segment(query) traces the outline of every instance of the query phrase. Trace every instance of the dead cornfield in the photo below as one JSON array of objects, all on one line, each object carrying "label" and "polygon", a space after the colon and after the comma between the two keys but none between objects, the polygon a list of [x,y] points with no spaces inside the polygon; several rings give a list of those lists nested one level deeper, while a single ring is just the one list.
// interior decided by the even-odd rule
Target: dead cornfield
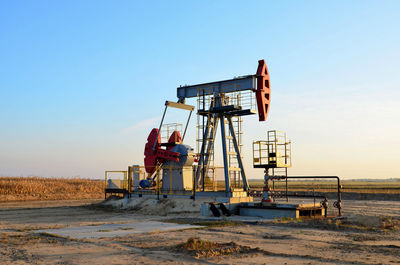
[{"label": "dead cornfield", "polygon": [[0,202],[35,200],[64,200],[87,199],[99,199],[104,197],[104,181],[100,180],[85,179],[79,178],[54,178],[32,177],[0,177]]}]

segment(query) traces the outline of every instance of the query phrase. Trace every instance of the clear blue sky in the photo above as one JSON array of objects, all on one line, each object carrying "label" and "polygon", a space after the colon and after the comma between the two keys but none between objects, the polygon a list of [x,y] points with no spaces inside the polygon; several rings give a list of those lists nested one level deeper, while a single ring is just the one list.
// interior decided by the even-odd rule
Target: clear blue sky
[{"label": "clear blue sky", "polygon": [[[293,163],[292,174],[333,174],[348,178],[366,177],[375,178],[400,177],[400,137],[400,1],[141,1],[0,1],[0,175],[27,176],[27,175],[101,177],[106,169],[124,169],[130,164],[142,164],[144,144],[148,133],[159,122],[165,100],[176,100],[176,87],[183,84],[192,84],[230,78],[235,76],[255,73],[258,59],[266,59],[271,75],[272,97],[270,115],[266,123],[258,123],[255,117],[246,119],[244,128],[246,169],[251,177],[262,177],[262,171],[251,168],[251,141],[265,138],[267,130],[277,129],[286,131],[293,142]],[[189,137],[194,139],[193,129]]]}]

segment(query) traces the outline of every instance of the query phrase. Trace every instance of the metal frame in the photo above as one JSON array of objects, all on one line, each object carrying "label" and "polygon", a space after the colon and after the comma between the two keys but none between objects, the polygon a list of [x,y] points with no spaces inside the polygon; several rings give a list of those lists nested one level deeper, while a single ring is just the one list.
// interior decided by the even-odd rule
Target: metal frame
[{"label": "metal frame", "polygon": [[[291,167],[291,141],[286,141],[286,133],[281,131],[273,130],[267,132],[267,140],[255,141],[253,143],[253,168],[286,168]],[[279,161],[280,158],[285,160],[283,161]]]},{"label": "metal frame", "polygon": [[[166,113],[168,107],[171,107],[190,111],[185,128],[185,130],[182,137],[182,142],[186,134],[187,129],[191,116],[192,113],[194,109],[194,106],[183,104],[185,103],[177,103],[169,101],[166,101],[165,104],[165,108],[162,117],[159,127],[156,139],[159,137],[163,123]],[[157,141],[155,141],[152,149],[155,150],[157,143]]]},{"label": "metal frame", "polygon": [[[128,174],[128,171],[105,171],[105,199],[107,199],[107,194],[109,193],[114,194],[124,194],[128,193],[129,189],[129,182],[127,178]],[[122,187],[118,188],[108,188],[108,174],[110,173],[123,173],[124,175],[123,180]]]},{"label": "metal frame", "polygon": [[[242,110],[240,106],[230,105],[226,105],[225,100],[225,93],[215,94],[213,98],[214,103],[210,105],[208,110],[200,110],[198,114],[207,117],[207,125],[204,132],[201,148],[197,171],[196,172],[196,183],[200,183],[201,179],[204,189],[205,173],[207,172],[210,160],[210,152],[214,145],[218,123],[219,121],[221,128],[221,138],[224,166],[225,188],[226,196],[231,196],[231,186],[229,172],[230,168],[229,167],[227,147],[226,141],[227,141],[225,122],[226,119],[229,125],[228,129],[232,138],[233,144],[241,175],[244,190],[248,191],[249,187],[243,164],[237,139],[232,121],[232,116],[238,116],[238,110]],[[203,129],[205,124],[203,123]]]},{"label": "metal frame", "polygon": [[[226,103],[224,98],[225,94],[234,93],[242,91],[253,91],[256,98],[259,118],[259,121],[265,121],[268,114],[270,99],[270,81],[269,72],[264,60],[259,60],[256,74],[239,77],[231,79],[188,86],[181,86],[177,88],[178,103],[184,103],[186,99],[196,97],[203,99],[203,109],[198,109],[198,114],[203,116],[203,135],[199,162],[199,166],[196,173],[196,184],[200,185],[200,175],[201,173],[204,190],[205,175],[210,161],[211,147],[214,147],[215,134],[218,124],[218,119],[221,124],[221,134],[226,192],[226,196],[231,196],[231,189],[229,172],[234,169],[229,168],[231,161],[231,153],[235,153],[243,184],[243,189],[248,192],[249,188],[240,152],[240,146],[236,137],[232,121],[232,117],[238,117],[246,115],[258,114],[253,108],[243,109],[243,104],[239,103],[239,98],[236,103]],[[227,152],[225,119],[227,119],[232,140],[234,151]],[[207,107],[205,105],[205,97],[208,96],[212,98]],[[207,117],[207,128],[204,129],[205,125],[205,117]],[[213,125],[211,131],[209,124]]]}]

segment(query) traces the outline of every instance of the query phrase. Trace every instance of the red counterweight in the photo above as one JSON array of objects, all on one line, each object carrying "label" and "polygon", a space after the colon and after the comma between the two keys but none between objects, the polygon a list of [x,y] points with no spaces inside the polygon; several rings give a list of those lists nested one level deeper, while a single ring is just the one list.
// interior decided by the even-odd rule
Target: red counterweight
[{"label": "red counterweight", "polygon": [[[157,163],[162,163],[165,159],[174,161],[179,162],[179,153],[168,150],[162,149],[161,144],[161,137],[158,133],[158,129],[154,128],[150,133],[147,139],[147,142],[145,146],[144,155],[145,155],[144,162],[145,168],[147,173],[152,174],[156,169]],[[171,135],[170,140],[173,139],[175,144],[175,139],[180,139],[180,134],[177,132],[175,132]],[[154,150],[153,149],[155,141],[156,143]],[[158,134],[158,139],[157,137]]]},{"label": "red counterweight", "polygon": [[169,150],[175,146],[176,145],[182,143],[182,139],[180,134],[179,131],[174,131],[171,135],[168,141],[168,145],[167,150]]},{"label": "red counterweight", "polygon": [[259,118],[259,121],[265,121],[267,117],[270,103],[270,79],[268,71],[268,69],[264,60],[259,60],[258,63],[258,67],[256,75],[257,79],[257,86],[256,95]]}]

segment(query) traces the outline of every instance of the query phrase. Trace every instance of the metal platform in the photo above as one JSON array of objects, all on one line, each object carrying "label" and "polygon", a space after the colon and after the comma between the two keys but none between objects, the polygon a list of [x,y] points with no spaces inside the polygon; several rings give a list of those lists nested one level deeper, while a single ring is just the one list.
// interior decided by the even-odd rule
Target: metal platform
[{"label": "metal platform", "polygon": [[264,218],[268,219],[272,219],[285,217],[290,218],[315,217],[324,217],[326,213],[324,207],[318,204],[286,204],[288,203],[278,204],[272,203],[269,205],[242,205],[238,207],[240,216],[252,216]]},{"label": "metal platform", "polygon": [[316,218],[321,217],[326,217],[326,209],[319,203],[298,204],[288,203],[269,203],[268,205],[254,202],[240,202],[236,203],[220,201],[221,202],[211,202],[202,204],[201,209],[202,216],[209,217],[217,217],[224,216],[227,208],[229,213],[228,217],[232,215],[239,216],[254,217],[271,220],[279,218],[294,218],[294,219],[311,217]]}]

